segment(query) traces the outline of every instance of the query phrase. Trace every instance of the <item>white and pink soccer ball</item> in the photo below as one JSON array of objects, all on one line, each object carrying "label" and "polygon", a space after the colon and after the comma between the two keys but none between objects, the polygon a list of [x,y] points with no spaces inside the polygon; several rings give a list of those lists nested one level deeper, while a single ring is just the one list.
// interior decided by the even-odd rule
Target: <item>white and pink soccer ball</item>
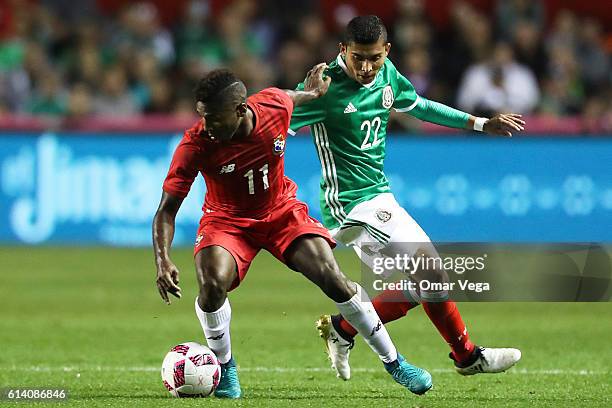
[{"label": "white and pink soccer ball", "polygon": [[162,364],[161,375],[163,383],[167,390],[175,397],[206,397],[213,393],[219,383],[221,375],[221,366],[215,354],[207,347],[194,342],[186,342],[173,347],[167,354],[164,359]]}]

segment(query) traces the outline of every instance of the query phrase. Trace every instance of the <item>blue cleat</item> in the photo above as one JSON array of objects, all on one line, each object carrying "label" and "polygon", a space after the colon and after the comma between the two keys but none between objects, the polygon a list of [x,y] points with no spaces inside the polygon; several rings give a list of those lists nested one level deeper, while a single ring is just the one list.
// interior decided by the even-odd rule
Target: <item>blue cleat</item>
[{"label": "blue cleat", "polygon": [[398,354],[398,359],[391,363],[384,363],[385,368],[397,383],[407,388],[414,394],[421,395],[431,389],[433,384],[431,375],[425,370],[414,366],[408,363],[402,355]]},{"label": "blue cleat", "polygon": [[215,397],[222,398],[236,399],[241,397],[241,389],[238,377],[236,364],[233,357],[226,363],[221,365],[221,377],[218,385],[214,392]]}]

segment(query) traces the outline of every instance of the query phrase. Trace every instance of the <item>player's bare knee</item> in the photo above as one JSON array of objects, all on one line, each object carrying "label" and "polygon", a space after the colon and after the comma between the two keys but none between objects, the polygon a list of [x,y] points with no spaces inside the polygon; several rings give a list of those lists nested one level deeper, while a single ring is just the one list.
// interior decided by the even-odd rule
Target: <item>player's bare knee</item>
[{"label": "player's bare knee", "polygon": [[205,267],[202,272],[202,276],[199,289],[199,299],[200,305],[204,311],[213,311],[219,309],[222,305],[227,295],[227,290],[229,285],[221,270],[208,270]]}]

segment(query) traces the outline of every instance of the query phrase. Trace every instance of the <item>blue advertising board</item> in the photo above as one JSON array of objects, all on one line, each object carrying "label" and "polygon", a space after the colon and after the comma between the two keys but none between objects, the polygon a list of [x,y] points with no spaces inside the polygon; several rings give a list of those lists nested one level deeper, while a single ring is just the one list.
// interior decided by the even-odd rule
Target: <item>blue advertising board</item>
[{"label": "blue advertising board", "polygon": [[[612,242],[612,138],[519,138],[511,139],[457,136],[414,138],[391,135],[387,139],[386,171],[397,199],[435,241],[558,242]],[[140,246],[151,243],[151,222],[161,195],[161,185],[180,135],[106,134],[45,134],[0,134],[0,242],[4,244],[66,244]],[[319,163],[310,138],[301,136],[289,139],[286,154],[286,172],[299,185],[299,197],[309,205],[313,216],[319,218]],[[179,213],[175,241],[179,245],[190,245],[194,240],[205,190],[203,179],[199,177]]]}]

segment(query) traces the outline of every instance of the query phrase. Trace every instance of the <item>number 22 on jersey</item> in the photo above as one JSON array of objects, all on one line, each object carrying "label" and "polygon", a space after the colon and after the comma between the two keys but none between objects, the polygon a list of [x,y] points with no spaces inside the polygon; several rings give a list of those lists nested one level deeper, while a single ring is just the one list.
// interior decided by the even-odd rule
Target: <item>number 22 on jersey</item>
[{"label": "number 22 on jersey", "polygon": [[[382,140],[378,138],[378,133],[381,125],[381,121],[380,117],[376,116],[373,120],[364,120],[361,125],[360,129],[363,131],[365,130],[365,134],[361,147],[362,151],[363,150],[378,146]],[[371,142],[370,140],[371,133],[373,135],[373,139]]]}]

